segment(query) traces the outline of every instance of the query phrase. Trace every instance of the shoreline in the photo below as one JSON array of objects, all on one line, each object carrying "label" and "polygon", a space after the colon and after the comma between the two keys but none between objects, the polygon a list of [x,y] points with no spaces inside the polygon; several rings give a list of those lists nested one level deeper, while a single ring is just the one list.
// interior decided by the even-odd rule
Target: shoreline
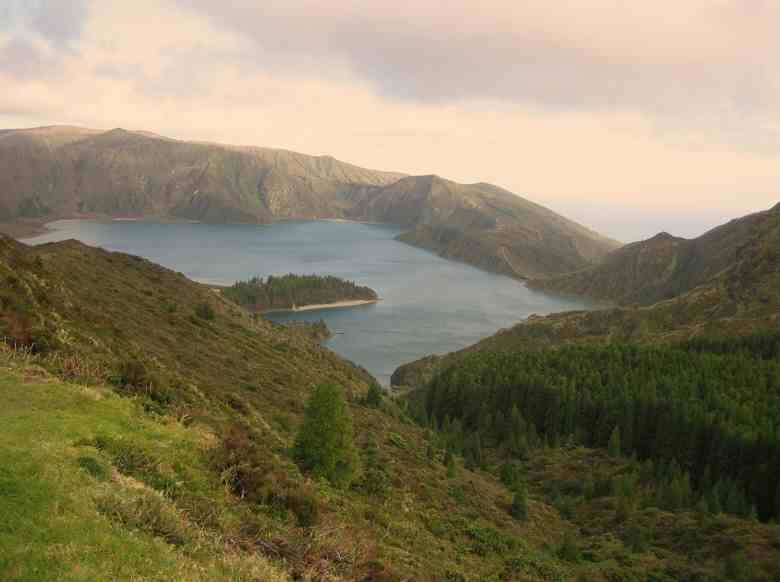
[{"label": "shoreline", "polygon": [[283,308],[259,311],[257,313],[263,314],[282,313],[296,313],[301,312],[322,310],[343,308],[356,307],[375,304],[382,300],[381,299],[363,300],[351,300],[322,304],[312,304],[300,306],[293,308]]}]

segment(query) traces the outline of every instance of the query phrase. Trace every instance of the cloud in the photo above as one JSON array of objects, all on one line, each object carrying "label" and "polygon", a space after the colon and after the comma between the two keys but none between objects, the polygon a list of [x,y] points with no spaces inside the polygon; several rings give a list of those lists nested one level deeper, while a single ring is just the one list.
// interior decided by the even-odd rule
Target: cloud
[{"label": "cloud", "polygon": [[697,214],[708,207],[733,216],[776,204],[780,162],[779,49],[774,27],[780,19],[780,2],[698,0],[627,3],[623,0],[483,1],[278,0],[215,2],[203,0],[145,0],[75,3],[84,10],[63,11],[68,2],[39,3],[0,0],[0,127],[65,123],[108,129],[116,126],[149,130],[172,137],[278,147],[315,154],[328,154],[363,166],[421,174],[437,173],[463,182],[489,181],[544,202],[561,201],[576,219],[591,202],[599,209],[623,204],[651,216],[682,213]]},{"label": "cloud", "polygon": [[13,78],[22,79],[38,78],[55,74],[62,61],[68,54],[72,54],[85,26],[88,14],[88,5],[86,0],[6,0],[0,8],[0,72]]},{"label": "cloud", "polygon": [[552,111],[635,111],[659,120],[659,124],[713,127],[726,139],[756,150],[780,148],[780,133],[773,122],[780,114],[780,37],[774,28],[780,20],[780,3],[769,0],[695,0],[640,3],[617,0],[583,0],[568,2],[497,0],[441,0],[385,2],[358,0],[315,1],[265,0],[261,3],[245,0],[217,4],[209,0],[178,0],[178,6],[206,15],[214,24],[244,37],[253,44],[252,65],[279,75],[302,74],[331,78],[349,73],[386,99],[436,104],[492,99]]}]

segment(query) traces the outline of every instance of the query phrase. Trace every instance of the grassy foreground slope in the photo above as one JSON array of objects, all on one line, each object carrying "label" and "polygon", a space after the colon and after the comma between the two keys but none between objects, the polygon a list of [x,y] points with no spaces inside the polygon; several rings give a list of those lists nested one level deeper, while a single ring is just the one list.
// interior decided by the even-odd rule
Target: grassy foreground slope
[{"label": "grassy foreground slope", "polygon": [[[53,377],[36,364],[39,358],[2,348],[0,352],[0,513],[0,577],[4,580],[216,580],[272,582],[291,579],[316,580],[512,580],[524,581],[613,580],[773,580],[780,541],[780,528],[724,515],[713,517],[642,507],[643,491],[629,517],[622,516],[621,498],[612,491],[611,483],[634,471],[631,460],[611,458],[601,451],[572,447],[532,449],[519,466],[529,490],[527,520],[509,518],[510,495],[494,476],[501,472],[501,458],[486,451],[483,468],[470,471],[458,466],[452,476],[442,467],[439,437],[432,439],[437,459],[414,461],[425,441],[413,440],[420,430],[405,426],[391,437],[390,449],[378,438],[380,462],[391,464],[393,475],[385,492],[335,491],[322,483],[314,484],[326,514],[317,526],[291,526],[280,505],[254,504],[233,494],[212,464],[220,439],[212,429],[150,412],[141,398],[123,398],[110,388],[72,384]],[[380,411],[367,410],[371,420],[389,431],[399,427]],[[353,562],[372,556],[369,567],[356,568]]]},{"label": "grassy foreground slope", "polygon": [[[6,349],[0,355],[0,491],[0,578],[7,580],[51,581],[66,580],[266,580],[270,582],[289,580],[283,570],[257,553],[243,551],[224,537],[197,525],[183,501],[178,507],[169,497],[130,475],[132,462],[152,457],[160,474],[180,474],[186,478],[187,495],[209,498],[215,518],[227,523],[237,520],[239,514],[218,478],[210,470],[202,453],[215,436],[197,427],[189,428],[171,418],[154,418],[145,413],[138,401],[122,398],[109,389],[65,384]],[[126,455],[117,459],[98,446],[102,442],[122,443]]]}]

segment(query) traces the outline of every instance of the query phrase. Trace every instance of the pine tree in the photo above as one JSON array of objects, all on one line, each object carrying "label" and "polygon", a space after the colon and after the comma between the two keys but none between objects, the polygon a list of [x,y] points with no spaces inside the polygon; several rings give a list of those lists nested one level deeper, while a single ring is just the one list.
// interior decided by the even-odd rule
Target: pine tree
[{"label": "pine tree", "polygon": [[620,429],[616,425],[612,432],[609,440],[608,449],[609,455],[613,457],[619,457],[621,454],[621,444]]},{"label": "pine tree", "polygon": [[509,488],[513,488],[517,482],[519,476],[517,466],[514,462],[509,461],[504,463],[501,469],[500,477],[503,484]]},{"label": "pine tree", "polygon": [[306,406],[304,421],[297,437],[294,452],[294,456],[302,470],[307,471],[327,479],[337,486],[347,486],[355,475],[357,464],[357,457],[354,445],[352,419],[342,389],[334,384],[323,384],[316,387]]},{"label": "pine tree", "polygon": [[515,487],[515,490],[512,504],[510,512],[513,517],[518,520],[526,520],[528,517],[528,510],[527,491],[525,485],[519,482]]},{"label": "pine tree", "polygon": [[[366,405],[377,408],[381,405],[383,396],[381,387],[376,383],[372,383],[365,398]],[[427,426],[427,418],[423,420],[427,415],[427,411],[423,405],[420,412],[420,422],[423,426]]]},{"label": "pine tree", "polygon": [[445,455],[444,463],[446,467],[447,473],[447,478],[454,478],[456,469],[455,460],[454,456],[450,450],[448,449]]},{"label": "pine tree", "polygon": [[436,457],[436,453],[434,447],[430,442],[427,447],[426,454],[427,459],[431,461],[434,461]]}]

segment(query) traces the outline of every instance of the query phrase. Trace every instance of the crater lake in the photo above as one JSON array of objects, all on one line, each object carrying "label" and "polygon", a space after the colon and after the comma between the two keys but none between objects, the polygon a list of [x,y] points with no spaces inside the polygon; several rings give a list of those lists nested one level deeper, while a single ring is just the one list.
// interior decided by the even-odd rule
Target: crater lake
[{"label": "crater lake", "polygon": [[465,347],[532,315],[593,307],[587,302],[552,296],[529,290],[522,282],[456,262],[394,240],[401,230],[391,226],[334,221],[287,221],[266,225],[228,225],[134,221],[61,220],[49,225],[51,232],[21,242],[39,244],[73,238],[89,245],[141,256],[204,283],[226,285],[255,276],[281,275],[286,273],[332,275],[374,288],[383,300],[366,306],[266,315],[273,321],[305,320],[314,321],[322,319],[335,334],[324,345],[369,371],[384,385],[389,385],[391,373],[401,364],[432,354],[441,354]]}]

